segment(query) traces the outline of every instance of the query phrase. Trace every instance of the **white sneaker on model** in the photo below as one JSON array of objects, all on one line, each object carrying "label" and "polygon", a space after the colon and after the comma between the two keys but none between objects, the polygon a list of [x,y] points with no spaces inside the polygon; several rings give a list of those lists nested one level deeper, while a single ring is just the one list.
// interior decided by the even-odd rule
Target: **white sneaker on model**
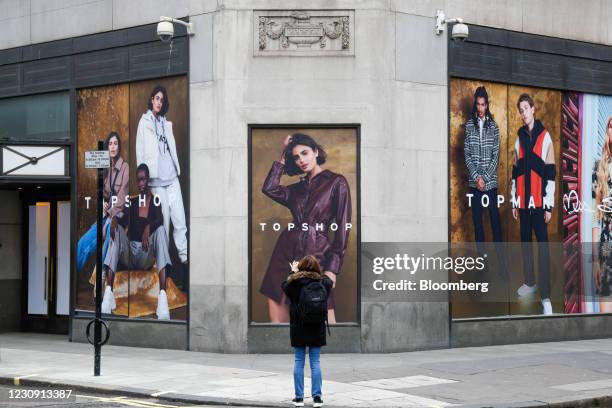
[{"label": "white sneaker on model", "polygon": [[543,308],[543,314],[546,315],[552,315],[553,313],[552,305],[550,299],[548,298],[546,298],[541,301]]},{"label": "white sneaker on model", "polygon": [[108,285],[106,285],[101,306],[101,312],[106,314],[110,314],[116,307],[116,305],[113,292],[112,293],[112,288]]},{"label": "white sneaker on model", "polygon": [[525,297],[531,295],[535,293],[537,289],[537,285],[529,286],[525,284],[523,284],[518,288],[517,293],[519,297]]},{"label": "white sneaker on model", "polygon": [[158,301],[157,308],[156,312],[158,320],[168,320],[170,319],[169,310],[166,292],[162,289],[159,293],[158,297]]}]

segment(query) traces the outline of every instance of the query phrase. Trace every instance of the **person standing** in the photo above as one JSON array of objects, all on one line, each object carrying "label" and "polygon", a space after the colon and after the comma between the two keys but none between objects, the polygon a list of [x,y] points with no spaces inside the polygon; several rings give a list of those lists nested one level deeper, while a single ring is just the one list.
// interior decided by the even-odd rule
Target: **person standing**
[{"label": "person standing", "polygon": [[187,229],[182,193],[179,180],[180,168],[176,148],[176,144],[172,129],[172,123],[165,118],[169,108],[169,102],[166,89],[158,84],[152,91],[149,98],[147,112],[142,115],[138,125],[136,139],[136,158],[138,164],[146,163],[150,172],[150,184],[153,194],[159,196],[161,201],[165,234],[169,234],[171,221],[173,228],[173,237],[181,263],[186,264],[188,258]]},{"label": "person standing", "polygon": [[[320,364],[320,357],[321,347],[326,345],[326,324],[327,310],[326,306],[327,296],[331,291],[333,284],[332,280],[321,271],[321,267],[315,256],[307,255],[300,260],[297,266],[297,271],[291,274],[282,284],[282,288],[290,302],[290,340],[295,352],[294,379],[295,397],[292,401],[295,407],[304,407],[304,372],[306,348],[308,348],[311,372],[311,394],[313,398],[313,407],[322,407],[322,376]],[[305,292],[315,293],[317,289],[324,291],[326,295],[317,297],[322,304],[320,308],[324,315],[311,320],[306,311],[316,309],[307,305],[306,301],[314,298],[306,296]]]},{"label": "person standing", "polygon": [[471,116],[465,124],[465,132],[464,153],[466,165],[469,173],[469,188],[471,195],[471,206],[475,237],[480,254],[484,252],[483,243],[485,239],[485,235],[482,217],[484,208],[488,207],[490,217],[493,239],[496,245],[499,267],[499,273],[504,279],[507,275],[504,253],[501,244],[503,237],[497,199],[498,191],[498,182],[497,171],[499,160],[500,143],[499,128],[492,115],[489,108],[489,97],[485,87],[481,86],[476,89],[474,95]]},{"label": "person standing", "polygon": [[518,131],[514,149],[514,162],[512,172],[512,214],[516,221],[520,216],[520,235],[522,243],[527,243],[522,246],[524,282],[517,291],[519,298],[535,293],[537,289],[533,269],[533,250],[531,244],[533,231],[539,244],[539,288],[544,314],[553,314],[552,307],[550,300],[550,283],[548,234],[547,227],[552,218],[554,203],[556,172],[552,139],[548,131],[539,120],[535,119],[535,108],[533,98],[528,94],[524,93],[518,99],[517,106],[524,125]]}]

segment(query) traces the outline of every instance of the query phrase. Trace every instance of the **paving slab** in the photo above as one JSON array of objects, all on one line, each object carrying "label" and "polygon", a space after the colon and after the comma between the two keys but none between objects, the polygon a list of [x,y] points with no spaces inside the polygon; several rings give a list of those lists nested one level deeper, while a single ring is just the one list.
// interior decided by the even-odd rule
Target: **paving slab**
[{"label": "paving slab", "polygon": [[[545,407],[612,406],[612,338],[579,341],[451,349],[386,354],[322,354],[323,384],[324,401],[328,407]],[[288,406],[293,394],[293,355],[225,354],[113,346],[103,346],[101,377],[93,377],[93,347],[88,344],[69,342],[66,336],[18,333],[0,334],[0,379],[3,383],[38,384],[60,384],[81,389],[121,393],[200,403],[258,406]],[[310,390],[310,380],[306,377],[305,390]]]}]

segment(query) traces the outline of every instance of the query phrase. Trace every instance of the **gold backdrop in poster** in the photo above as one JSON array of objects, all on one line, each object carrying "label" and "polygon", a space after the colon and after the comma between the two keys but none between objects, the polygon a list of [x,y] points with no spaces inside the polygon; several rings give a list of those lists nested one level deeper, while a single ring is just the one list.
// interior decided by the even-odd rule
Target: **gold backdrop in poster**
[{"label": "gold backdrop in poster", "polygon": [[[97,194],[96,169],[84,169],[84,152],[98,149],[98,140],[104,141],[111,131],[115,131],[119,133],[121,141],[121,156],[124,160],[128,160],[130,154],[128,117],[129,107],[129,88],[127,84],[83,89],[78,91],[77,112],[77,207],[78,211],[77,222],[77,239],[83,235],[96,221],[96,200]],[[77,272],[77,284],[76,309],[94,311],[93,294],[93,288],[89,283],[92,271],[95,266],[95,256],[87,262],[82,270]],[[85,197],[91,197],[89,210],[86,207]]]},{"label": "gold backdrop in poster", "polygon": [[[508,143],[507,120],[507,85],[478,81],[453,79],[451,83],[450,116],[450,216],[451,220],[450,235],[450,241],[454,243],[471,242],[475,241],[473,221],[466,194],[470,192],[468,182],[468,173],[464,154],[465,132],[465,124],[471,118],[475,92],[478,87],[484,86],[488,94],[489,100],[489,109],[499,129],[500,152],[497,171],[498,179],[498,193],[508,198],[512,162],[508,162],[505,147]],[[490,293],[493,297],[503,296],[503,301],[480,303],[472,299],[467,292],[453,292],[451,295],[453,318],[483,316],[482,308],[486,307],[485,316],[507,315],[508,311],[507,290],[506,285],[498,280],[495,274],[487,274],[484,278],[494,286],[503,288]],[[483,211],[483,225],[486,241],[493,241],[489,211]],[[503,222],[508,218],[510,211],[509,206],[503,206],[498,209],[502,223],[502,233],[505,240],[507,232],[507,223]]]},{"label": "gold backdrop in poster", "polygon": [[[251,170],[251,184],[252,188],[251,207],[251,314],[253,322],[263,323],[269,322],[267,298],[259,290],[273,250],[280,233],[293,218],[287,208],[273,201],[262,193],[261,188],[273,162],[280,159],[284,140],[288,134],[303,133],[312,136],[327,152],[327,162],[321,166],[345,177],[349,185],[352,205],[351,229],[341,272],[338,276],[334,291],[336,306],[336,322],[357,322],[357,295],[358,291],[357,272],[357,251],[358,245],[357,236],[359,217],[357,210],[358,195],[357,188],[357,133],[355,128],[318,128],[310,129],[280,128],[252,129]],[[284,174],[280,184],[287,185],[298,182],[300,176],[290,177]],[[271,227],[276,221],[282,225],[281,231],[273,231]],[[262,231],[259,223],[267,223],[266,231]]]},{"label": "gold backdrop in poster", "polygon": [[[85,205],[84,197],[92,197],[91,205],[95,207],[96,187],[96,170],[84,168],[84,151],[97,150],[98,141],[104,141],[111,131],[115,131],[119,133],[121,141],[121,155],[124,160],[128,160],[130,151],[129,138],[129,120],[128,116],[129,108],[129,88],[127,84],[84,89],[79,90],[77,105],[77,128],[78,140],[77,147],[78,151],[77,158],[77,195],[78,199],[77,206]],[[96,212],[93,208],[91,211],[80,211],[77,228],[77,236],[80,237],[96,220]]]},{"label": "gold backdrop in poster", "polygon": [[[552,219],[548,227],[549,242],[561,242],[560,208],[561,186],[559,173],[561,92],[552,90],[513,86],[490,82],[459,79],[452,79],[450,97],[450,241],[454,243],[473,242],[475,238],[471,210],[468,206],[466,194],[469,190],[467,169],[464,156],[465,125],[471,114],[474,93],[477,87],[484,86],[489,94],[489,107],[499,128],[500,134],[500,153],[498,169],[498,194],[505,196],[505,201],[499,209],[503,237],[506,242],[520,242],[519,222],[512,217],[510,198],[514,143],[518,130],[523,124],[516,105],[519,95],[526,92],[530,94],[534,100],[536,108],[535,118],[540,120],[550,133],[554,145],[557,174],[555,205]],[[510,280],[507,286],[508,302],[486,302],[480,303],[464,295],[453,296],[453,318],[515,314],[539,314],[543,311],[540,302],[516,303],[516,290],[523,282],[522,259],[508,259]],[[555,256],[551,250],[551,298],[555,310],[561,310],[562,298],[562,258]],[[485,241],[492,241],[492,232],[489,218],[489,211],[485,210],[483,214],[483,222],[485,233]],[[537,257],[533,262],[537,272]]]},{"label": "gold backdrop in poster", "polygon": [[[451,83],[450,110],[450,189],[451,194],[450,211],[451,215],[450,242],[473,242],[475,238],[471,213],[466,195],[469,191],[468,180],[468,173],[464,155],[465,125],[470,118],[473,104],[475,90],[480,86],[484,86],[489,96],[489,108],[499,128],[500,146],[500,154],[498,168],[498,193],[508,197],[512,162],[508,163],[505,147],[508,141],[507,116],[507,85],[480,81],[452,79]],[[483,215],[483,222],[486,241],[493,241],[489,216],[486,210]],[[499,208],[501,220],[505,220],[510,211],[506,205]],[[508,229],[503,227],[502,231],[505,237]]]},{"label": "gold backdrop in poster", "polygon": [[[136,136],[139,121],[143,113],[147,112],[149,96],[156,84],[166,87],[169,103],[169,109],[166,115],[167,120],[171,122],[181,173],[179,177],[187,223],[189,219],[189,151],[187,128],[188,114],[187,81],[186,76],[181,76],[112,86],[83,89],[78,92],[78,129],[77,224],[77,240],[85,233],[96,220],[96,170],[84,170],[84,150],[97,150],[97,140],[104,140],[111,131],[119,132],[121,142],[121,156],[129,165],[130,174],[129,185],[129,194],[133,196],[138,194],[136,182]],[[131,317],[156,317],[155,313],[160,284],[155,266],[150,270],[116,270],[113,288],[116,307],[112,314]],[[187,266],[181,266],[173,239],[171,227],[169,247],[173,267],[168,280],[166,289],[171,320],[186,320],[187,312]],[[93,284],[95,280],[95,256],[90,256],[88,262],[77,275],[77,297],[76,308],[80,310],[93,310]],[[88,210],[83,199],[86,196],[92,196],[91,205]]]}]

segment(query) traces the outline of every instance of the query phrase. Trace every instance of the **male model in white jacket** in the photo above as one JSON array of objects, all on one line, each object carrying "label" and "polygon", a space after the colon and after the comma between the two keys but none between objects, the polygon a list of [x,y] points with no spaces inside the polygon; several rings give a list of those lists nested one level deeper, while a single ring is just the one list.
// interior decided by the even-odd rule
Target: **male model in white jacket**
[{"label": "male model in white jacket", "polygon": [[172,221],[174,240],[181,262],[186,264],[188,256],[186,235],[187,231],[185,213],[181,189],[178,177],[181,172],[176,150],[176,145],[171,122],[167,121],[165,116],[169,107],[169,103],[166,88],[158,85],[152,90],[148,103],[148,111],[142,115],[138,125],[136,139],[136,157],[138,166],[143,163],[147,165],[150,171],[150,182],[152,193],[158,196],[161,201],[164,227],[169,235],[169,225]]}]

